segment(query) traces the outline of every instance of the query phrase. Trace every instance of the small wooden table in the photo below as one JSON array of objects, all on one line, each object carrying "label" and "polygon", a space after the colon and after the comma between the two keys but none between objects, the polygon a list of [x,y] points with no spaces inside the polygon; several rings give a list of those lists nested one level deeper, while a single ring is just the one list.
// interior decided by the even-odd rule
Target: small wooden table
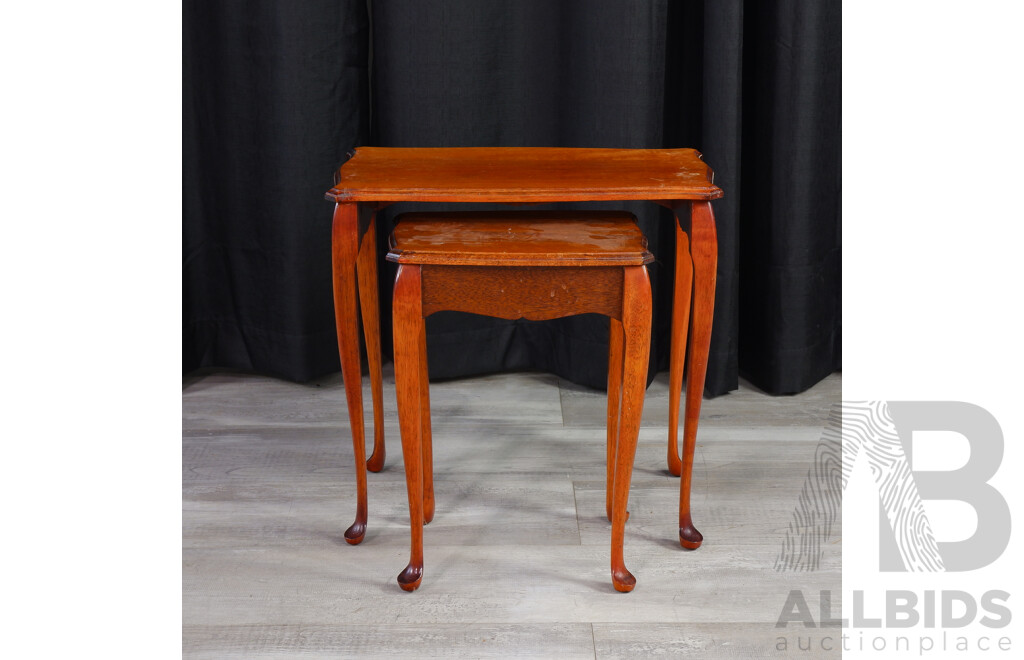
[{"label": "small wooden table", "polygon": [[410,213],[399,216],[389,241],[388,260],[398,264],[393,299],[395,382],[410,508],[411,536],[410,563],[397,579],[403,590],[412,591],[420,585],[424,571],[423,526],[434,517],[432,441],[424,318],[441,311],[460,311],[507,319],[544,320],[587,313],[601,314],[609,319],[606,497],[606,512],[611,523],[611,574],[615,590],[630,592],[637,582],[625,565],[623,545],[626,508],[646,388],[651,334],[651,292],[646,265],[655,261],[632,213],[618,211],[544,211]]},{"label": "small wooden table", "polygon": [[[713,184],[713,173],[695,149],[600,149],[495,147],[473,148],[400,148],[360,147],[338,171],[336,184],[325,196],[336,204],[332,234],[332,256],[337,334],[354,448],[357,476],[357,515],[345,536],[348,543],[359,544],[365,533],[367,517],[366,469],[381,470],[384,460],[381,366],[376,261],[375,211],[397,202],[540,203],[584,201],[652,201],[672,210],[675,217],[676,251],[671,339],[668,462],[670,472],[680,476],[679,542],[686,548],[698,548],[703,539],[692,523],[689,500],[696,435],[710,344],[716,278],[717,242],[715,223],[710,201],[722,197],[722,190]],[[366,461],[357,320],[359,306],[362,310],[373,397],[375,442],[373,455]],[[678,416],[688,325],[690,336],[682,459],[677,444]]]}]

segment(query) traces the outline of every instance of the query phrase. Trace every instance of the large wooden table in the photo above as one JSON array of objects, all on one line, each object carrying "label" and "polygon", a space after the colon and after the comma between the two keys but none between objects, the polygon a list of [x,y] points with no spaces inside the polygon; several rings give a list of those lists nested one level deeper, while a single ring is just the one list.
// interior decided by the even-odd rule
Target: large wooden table
[{"label": "large wooden table", "polygon": [[[703,539],[692,523],[689,501],[693,458],[710,342],[716,279],[717,243],[715,223],[710,201],[722,197],[722,190],[713,184],[713,173],[695,149],[609,149],[496,147],[478,148],[398,148],[360,147],[338,171],[335,185],[325,196],[336,204],[332,234],[332,261],[337,334],[355,455],[358,491],[356,520],[344,535],[349,543],[358,544],[364,537],[367,519],[366,470],[379,471],[384,465],[383,406],[376,259],[375,211],[397,202],[538,203],[585,201],[652,201],[673,210],[676,238],[669,395],[668,460],[670,472],[680,476],[679,542],[686,548],[698,548]],[[369,363],[374,414],[374,452],[366,461],[357,316],[360,306]],[[689,326],[689,346],[682,458],[677,443],[678,417]]]}]

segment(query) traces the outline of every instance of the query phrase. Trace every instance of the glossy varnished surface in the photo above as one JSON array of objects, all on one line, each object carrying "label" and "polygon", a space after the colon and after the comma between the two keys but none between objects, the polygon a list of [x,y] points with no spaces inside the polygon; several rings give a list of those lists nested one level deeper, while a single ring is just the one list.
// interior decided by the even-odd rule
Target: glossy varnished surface
[{"label": "glossy varnished surface", "polygon": [[[523,203],[598,200],[651,200],[670,208],[677,214],[692,211],[689,224],[676,217],[677,237],[671,368],[674,384],[669,403],[676,422],[685,360],[687,376],[683,454],[679,457],[675,425],[669,434],[669,470],[682,476],[680,494],[680,543],[690,549],[698,546],[702,540],[689,518],[689,494],[693,444],[696,434],[711,334],[717,249],[714,221],[708,200],[722,197],[722,191],[713,185],[713,173],[694,149],[650,150],[518,148],[402,149],[364,148],[352,153],[350,160],[336,172],[336,184],[326,198],[337,202],[333,248],[335,266],[336,312],[344,375],[358,379],[358,372],[353,372],[358,354],[353,318],[355,310],[339,303],[351,302],[348,292],[354,287],[354,270],[344,267],[364,230],[355,207],[367,212],[400,201],[495,202]],[[368,464],[376,472],[383,464],[383,436]],[[525,317],[547,318],[548,309],[521,309]],[[361,503],[352,531],[365,526],[365,502]],[[685,307],[689,307],[690,347],[684,357],[686,318]],[[349,404],[350,417],[361,402],[357,387]],[[353,422],[353,442],[363,435],[362,425]],[[689,254],[678,238],[679,229],[687,233]],[[375,259],[359,259],[372,271]],[[692,270],[682,265],[691,261]],[[692,300],[685,293],[692,289]],[[371,381],[374,372],[371,356]]]},{"label": "glossy varnished surface", "polygon": [[700,153],[693,149],[600,149],[511,147],[449,148],[406,148],[360,147],[337,173],[337,183],[325,196],[330,201],[390,202],[409,201],[535,202],[586,200],[710,200],[722,197],[722,191],[713,184],[713,172],[700,158]]},{"label": "glossy varnished surface", "polygon": [[388,260],[400,263],[413,263],[425,265],[495,266],[622,266],[643,265],[653,261],[655,257],[646,249],[646,240],[631,213],[610,211],[567,212],[563,211],[527,211],[523,212],[503,212],[413,213],[400,215],[391,238]]},{"label": "glossy varnished surface", "polygon": [[432,266],[424,270],[423,315],[427,316],[438,311],[458,311],[508,319],[544,320],[578,314],[595,313],[620,318],[622,309],[623,275],[621,267],[509,267],[497,269],[480,266]]},{"label": "glossy varnished surface", "polygon": [[506,318],[549,319],[590,312],[607,315],[621,328],[621,341],[614,342],[608,360],[622,365],[609,399],[608,473],[608,513],[612,523],[610,570],[615,590],[631,592],[637,582],[624,562],[624,529],[630,482],[642,411],[649,356],[651,320],[651,291],[645,263],[652,259],[631,214],[618,212],[468,213],[456,214],[410,214],[399,218],[391,239],[390,260],[400,262],[394,286],[393,315],[396,389],[410,510],[411,544],[409,563],[397,578],[403,591],[418,590],[424,577],[423,526],[433,515],[431,479],[432,457],[429,409],[427,399],[425,317],[434,311],[453,310]]}]

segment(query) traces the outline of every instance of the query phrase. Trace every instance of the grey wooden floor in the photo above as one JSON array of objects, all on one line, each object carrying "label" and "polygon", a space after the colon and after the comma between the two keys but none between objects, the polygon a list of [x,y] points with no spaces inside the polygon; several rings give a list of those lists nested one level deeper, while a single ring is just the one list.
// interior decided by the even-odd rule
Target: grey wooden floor
[{"label": "grey wooden floor", "polygon": [[[625,543],[627,565],[638,579],[634,593],[615,593],[609,575],[610,524],[604,519],[604,393],[577,387],[548,374],[518,373],[432,383],[437,514],[425,531],[425,578],[418,592],[402,593],[395,580],[408,558],[408,516],[391,366],[384,375],[388,463],[383,473],[369,475],[369,528],[361,546],[348,546],[342,536],[354,513],[353,455],[340,375],[304,386],[251,375],[219,373],[188,377],[183,380],[183,649],[187,658],[382,657],[480,657],[621,658],[646,656],[710,658],[839,657],[838,652],[796,650],[809,639],[803,627],[774,628],[790,590],[801,590],[816,618],[819,591],[830,589],[838,612],[841,564],[840,533],[827,542],[819,571],[779,572],[773,569],[830,408],[840,398],[841,380],[837,373],[800,396],[772,398],[749,387],[704,403],[693,482],[694,521],[706,539],[702,548],[686,552],[677,544],[678,480],[666,472],[667,378],[663,372],[649,389],[635,465]],[[775,648],[785,636],[789,652]]]}]

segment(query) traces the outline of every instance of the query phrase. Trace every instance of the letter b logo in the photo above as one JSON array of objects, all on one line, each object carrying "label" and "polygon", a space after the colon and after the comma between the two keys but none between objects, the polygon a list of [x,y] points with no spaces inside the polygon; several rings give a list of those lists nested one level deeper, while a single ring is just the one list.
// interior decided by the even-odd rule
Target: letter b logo
[{"label": "letter b logo", "polygon": [[[1009,508],[1001,494],[987,482],[996,472],[1001,462],[1004,448],[1002,431],[997,421],[989,412],[978,406],[962,402],[888,401],[888,410],[905,457],[901,472],[915,484],[920,500],[955,500],[967,503],[976,511],[978,528],[970,538],[955,542],[933,541],[945,571],[968,571],[984,567],[995,561],[1006,549],[1010,538],[1011,520]],[[912,471],[912,436],[915,431],[951,431],[961,435],[969,442],[970,452],[968,462],[959,469],[948,471]],[[919,542],[920,538],[899,538],[900,535],[919,536],[923,529],[926,533],[931,529],[926,520],[915,520],[909,509],[894,518],[892,507],[885,502],[886,492],[881,489],[883,515],[880,521],[880,571],[907,571],[906,546]],[[925,518],[922,508],[918,507],[919,517]]]}]

